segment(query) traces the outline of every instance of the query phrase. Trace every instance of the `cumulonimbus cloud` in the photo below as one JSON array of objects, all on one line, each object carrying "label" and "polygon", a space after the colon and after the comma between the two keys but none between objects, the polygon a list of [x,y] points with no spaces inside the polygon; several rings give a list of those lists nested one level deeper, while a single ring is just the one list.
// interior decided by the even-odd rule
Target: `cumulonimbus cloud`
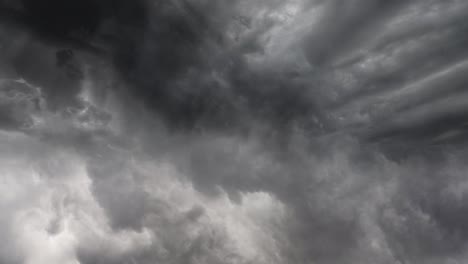
[{"label": "cumulonimbus cloud", "polygon": [[466,157],[466,42],[468,5],[463,1],[422,0],[404,1],[363,0],[213,1],[189,0],[156,1],[110,1],[2,0],[0,4],[0,224],[0,263],[68,263],[72,264],[123,263],[319,263],[465,263],[467,256]]}]

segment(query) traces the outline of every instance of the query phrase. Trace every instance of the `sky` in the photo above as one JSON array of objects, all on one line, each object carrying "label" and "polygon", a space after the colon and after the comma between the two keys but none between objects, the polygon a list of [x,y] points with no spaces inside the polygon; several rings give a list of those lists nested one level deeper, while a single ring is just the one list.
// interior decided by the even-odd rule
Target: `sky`
[{"label": "sky", "polygon": [[459,0],[80,0],[0,0],[0,237],[0,263],[11,264],[425,264],[460,264],[468,262],[468,92],[465,88],[468,83],[468,1]]}]

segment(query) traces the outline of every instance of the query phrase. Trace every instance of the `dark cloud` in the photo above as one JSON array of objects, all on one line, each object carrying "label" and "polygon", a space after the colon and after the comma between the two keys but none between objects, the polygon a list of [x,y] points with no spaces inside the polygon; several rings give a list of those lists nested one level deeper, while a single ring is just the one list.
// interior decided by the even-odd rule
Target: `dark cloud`
[{"label": "dark cloud", "polygon": [[400,1],[361,0],[217,1],[191,0],[153,1],[112,1],[0,0],[0,227],[0,233],[8,243],[0,243],[0,263],[139,263],[331,263],[466,263],[468,234],[466,197],[468,186],[465,173],[467,107],[466,80],[467,4],[460,0]]}]

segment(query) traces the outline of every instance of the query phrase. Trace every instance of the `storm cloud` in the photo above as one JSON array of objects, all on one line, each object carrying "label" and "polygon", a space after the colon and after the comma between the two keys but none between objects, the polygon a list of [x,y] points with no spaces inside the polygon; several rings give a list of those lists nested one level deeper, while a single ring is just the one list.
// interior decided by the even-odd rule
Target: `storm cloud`
[{"label": "storm cloud", "polygon": [[447,264],[464,263],[468,260],[467,144],[468,24],[468,2],[460,0],[221,0],[119,1],[103,0],[0,0],[0,231],[0,262],[16,264],[135,264],[260,263],[316,264],[352,263]]}]

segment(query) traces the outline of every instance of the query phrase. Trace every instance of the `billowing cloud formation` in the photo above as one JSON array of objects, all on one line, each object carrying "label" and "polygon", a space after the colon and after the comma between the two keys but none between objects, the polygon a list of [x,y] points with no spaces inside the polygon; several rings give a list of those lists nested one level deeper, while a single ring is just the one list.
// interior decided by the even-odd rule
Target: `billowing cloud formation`
[{"label": "billowing cloud formation", "polygon": [[468,4],[461,0],[299,0],[277,1],[256,0],[216,1],[188,0],[156,1],[112,1],[0,0],[0,224],[0,263],[140,264],[253,263],[329,264],[334,263],[465,263],[468,257],[466,154],[467,80],[466,44]]}]

